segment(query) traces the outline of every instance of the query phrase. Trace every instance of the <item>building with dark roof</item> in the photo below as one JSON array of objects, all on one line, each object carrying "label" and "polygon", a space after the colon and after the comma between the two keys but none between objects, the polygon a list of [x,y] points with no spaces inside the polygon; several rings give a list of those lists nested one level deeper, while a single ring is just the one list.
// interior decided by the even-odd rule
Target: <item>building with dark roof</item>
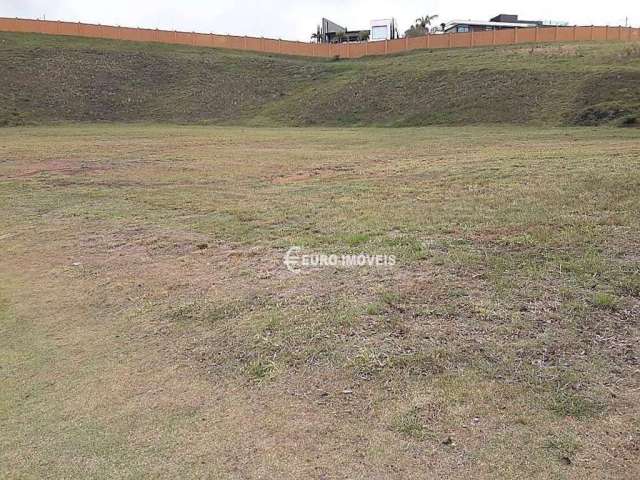
[{"label": "building with dark roof", "polygon": [[445,24],[444,33],[460,33],[497,30],[519,28],[526,28],[542,26],[544,22],[536,20],[532,21],[519,19],[518,15],[506,14],[501,14],[488,21],[455,20]]}]

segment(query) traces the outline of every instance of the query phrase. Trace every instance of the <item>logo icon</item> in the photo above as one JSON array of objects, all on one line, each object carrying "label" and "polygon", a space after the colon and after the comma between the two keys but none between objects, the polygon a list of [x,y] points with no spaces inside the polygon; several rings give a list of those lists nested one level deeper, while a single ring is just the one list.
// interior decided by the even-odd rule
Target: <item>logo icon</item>
[{"label": "logo icon", "polygon": [[302,259],[300,255],[302,249],[301,247],[293,246],[287,252],[284,259],[284,263],[288,270],[293,273],[299,273],[301,268],[300,267]]}]

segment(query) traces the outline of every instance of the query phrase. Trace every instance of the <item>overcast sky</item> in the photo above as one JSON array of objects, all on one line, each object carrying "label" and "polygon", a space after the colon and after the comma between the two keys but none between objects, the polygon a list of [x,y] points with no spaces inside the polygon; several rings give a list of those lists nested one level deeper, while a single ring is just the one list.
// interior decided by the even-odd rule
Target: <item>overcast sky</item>
[{"label": "overcast sky", "polygon": [[439,14],[441,21],[456,19],[486,20],[500,13],[514,13],[527,20],[552,20],[584,25],[624,25],[627,16],[630,25],[640,26],[640,0],[610,0],[602,3],[591,0],[530,0],[526,1],[508,0],[487,0],[482,2],[471,0],[272,0],[120,0],[99,1],[82,0],[0,0],[0,16],[8,17],[41,18],[128,26],[273,37],[307,41],[323,16],[354,30],[367,28],[371,19],[396,17],[403,32],[419,16],[427,14]]}]

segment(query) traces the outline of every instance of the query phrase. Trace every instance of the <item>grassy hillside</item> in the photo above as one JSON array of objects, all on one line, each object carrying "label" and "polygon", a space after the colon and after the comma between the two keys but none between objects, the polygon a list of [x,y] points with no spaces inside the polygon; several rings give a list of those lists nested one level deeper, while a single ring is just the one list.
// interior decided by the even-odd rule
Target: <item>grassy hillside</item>
[{"label": "grassy hillside", "polygon": [[410,125],[504,123],[551,125],[631,123],[640,110],[640,46],[631,44],[602,44],[526,45],[475,49],[422,51],[397,56],[349,61],[333,61],[272,56],[178,46],[3,33],[0,37],[0,126],[71,121],[151,121],[259,125]]}]

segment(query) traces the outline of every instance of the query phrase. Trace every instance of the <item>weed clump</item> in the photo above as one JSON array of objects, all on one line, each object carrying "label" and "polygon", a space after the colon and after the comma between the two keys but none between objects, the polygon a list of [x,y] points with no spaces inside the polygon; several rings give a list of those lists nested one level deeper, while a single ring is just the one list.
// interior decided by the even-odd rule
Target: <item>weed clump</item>
[{"label": "weed clump", "polygon": [[595,307],[606,310],[610,310],[614,311],[618,309],[619,300],[615,296],[608,293],[603,292],[599,292],[594,295],[592,302]]},{"label": "weed clump", "polygon": [[412,439],[420,441],[424,440],[428,435],[429,433],[424,423],[420,413],[420,408],[414,407],[406,413],[398,416],[394,421],[393,426],[394,430]]}]

